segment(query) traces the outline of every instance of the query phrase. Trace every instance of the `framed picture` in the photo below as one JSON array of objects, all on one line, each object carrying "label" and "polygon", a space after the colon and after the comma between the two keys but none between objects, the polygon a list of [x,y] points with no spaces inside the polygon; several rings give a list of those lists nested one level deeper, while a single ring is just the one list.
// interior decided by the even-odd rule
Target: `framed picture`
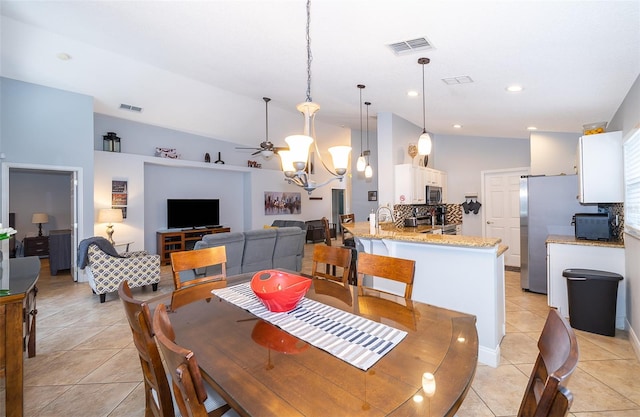
[{"label": "framed picture", "polygon": [[368,194],[368,201],[377,201],[377,191],[369,191]]},{"label": "framed picture", "polygon": [[264,203],[265,215],[296,214],[301,214],[301,193],[295,192],[264,192]]}]

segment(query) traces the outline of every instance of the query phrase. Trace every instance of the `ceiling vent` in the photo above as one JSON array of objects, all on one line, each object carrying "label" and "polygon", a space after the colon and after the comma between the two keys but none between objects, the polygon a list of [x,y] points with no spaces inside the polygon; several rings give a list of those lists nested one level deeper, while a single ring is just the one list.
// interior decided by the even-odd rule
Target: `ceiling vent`
[{"label": "ceiling vent", "polygon": [[471,77],[467,76],[459,76],[455,77],[443,78],[442,80],[445,84],[450,85],[463,84],[472,83],[474,82]]},{"label": "ceiling vent", "polygon": [[387,45],[396,55],[404,55],[415,52],[429,50],[434,49],[433,45],[430,42],[426,37],[421,37],[414,39],[392,43]]},{"label": "ceiling vent", "polygon": [[140,107],[127,104],[120,104],[120,109],[122,109],[140,113],[142,110],[142,108]]}]

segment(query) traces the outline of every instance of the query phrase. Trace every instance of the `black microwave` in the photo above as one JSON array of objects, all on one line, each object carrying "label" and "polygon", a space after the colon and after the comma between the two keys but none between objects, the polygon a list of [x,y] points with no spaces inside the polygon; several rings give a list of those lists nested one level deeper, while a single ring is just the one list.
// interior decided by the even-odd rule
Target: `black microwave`
[{"label": "black microwave", "polygon": [[608,213],[576,213],[574,217],[575,231],[575,236],[578,239],[593,240],[611,240],[611,234],[610,221]]},{"label": "black microwave", "polygon": [[426,186],[426,192],[425,196],[426,200],[426,204],[431,205],[443,204],[442,203],[442,188],[437,186]]}]

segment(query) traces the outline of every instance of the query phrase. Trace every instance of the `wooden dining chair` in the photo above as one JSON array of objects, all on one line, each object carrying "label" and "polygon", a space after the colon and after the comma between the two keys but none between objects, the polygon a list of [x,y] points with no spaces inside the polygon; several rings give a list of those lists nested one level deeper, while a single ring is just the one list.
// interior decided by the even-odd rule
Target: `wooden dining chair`
[{"label": "wooden dining chair", "polygon": [[[327,279],[340,282],[344,284],[348,283],[351,266],[351,250],[347,248],[322,245],[314,245],[314,249],[312,259],[312,268],[311,277]],[[321,272],[323,263],[325,265],[324,272]],[[341,274],[339,274],[340,270],[341,267]]]},{"label": "wooden dining chair", "polygon": [[355,214],[353,213],[346,214],[340,215],[340,222],[342,238],[342,242],[343,246],[355,247],[355,240],[353,235],[341,225],[347,223],[355,223]]},{"label": "wooden dining chair", "polygon": [[159,304],[154,313],[153,322],[157,344],[165,360],[165,368],[168,378],[172,380],[171,389],[178,408],[183,417],[209,417],[227,415],[238,415],[234,412],[224,414],[231,408],[220,395],[207,385],[205,385],[195,356],[193,352],[175,343],[175,335],[164,304]]},{"label": "wooden dining chair", "polygon": [[123,303],[126,315],[133,337],[134,344],[137,349],[142,369],[145,388],[145,417],[174,417],[174,407],[169,385],[152,329],[152,319],[149,307],[147,303],[133,298],[128,282],[124,280],[119,284],[118,291],[119,296]]},{"label": "wooden dining chair", "polygon": [[[211,290],[218,288],[222,288],[227,285],[226,278],[226,250],[224,246],[213,247],[187,251],[174,252],[170,254],[175,288],[172,294],[171,305],[171,309],[174,310],[182,306],[201,299],[211,299]],[[217,267],[218,271],[211,273],[211,269]]]},{"label": "wooden dining chair", "polygon": [[566,416],[574,398],[571,393],[565,386],[577,365],[579,357],[579,352],[576,335],[571,327],[556,309],[550,309],[546,321],[538,342],[539,353],[529,379],[517,417],[562,417]]},{"label": "wooden dining chair", "polygon": [[411,260],[380,255],[369,254],[364,252],[359,252],[357,262],[357,273],[358,277],[357,282],[358,287],[364,287],[364,275],[379,277],[403,283],[405,284],[404,298],[411,299],[413,286],[415,267],[415,261]]},{"label": "wooden dining chair", "polygon": [[327,218],[326,217],[322,217],[321,222],[322,220],[324,231],[324,235],[325,243],[328,247],[332,245],[331,236],[331,232],[329,222]]}]

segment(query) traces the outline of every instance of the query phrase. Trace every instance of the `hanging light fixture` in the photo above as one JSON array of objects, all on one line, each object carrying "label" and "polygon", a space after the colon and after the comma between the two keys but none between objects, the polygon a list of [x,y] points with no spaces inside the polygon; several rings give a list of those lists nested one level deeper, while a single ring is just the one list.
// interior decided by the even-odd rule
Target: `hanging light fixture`
[{"label": "hanging light fixture", "polygon": [[418,58],[418,63],[422,65],[422,82],[423,114],[423,131],[418,141],[418,155],[428,155],[431,153],[432,145],[432,139],[430,134],[426,130],[426,113],[425,90],[425,85],[424,66],[430,63],[430,58]]},{"label": "hanging light fixture", "polygon": [[360,155],[357,160],[357,164],[356,164],[358,172],[364,172],[366,167],[366,162],[365,158],[363,154],[363,130],[362,107],[362,90],[366,86],[358,83],[357,87],[360,91],[360,149],[361,150]]},{"label": "hanging light fixture", "polygon": [[369,136],[369,107],[371,104],[371,102],[366,102],[364,103],[367,107],[366,118],[367,140],[367,151],[366,149],[365,153],[367,156],[367,160],[365,170],[365,178],[370,179],[368,178],[372,178],[373,174],[372,168],[370,164],[370,159]]},{"label": "hanging light fixture", "polygon": [[306,10],[307,14],[306,34],[307,48],[307,81],[306,102],[297,105],[297,110],[303,114],[305,123],[303,134],[290,136],[284,139],[289,146],[289,150],[277,152],[281,158],[285,180],[306,190],[309,194],[317,188],[325,185],[334,180],[342,180],[347,171],[351,146],[335,146],[328,149],[332,157],[334,170],[329,169],[322,160],[316,140],[314,146],[322,166],[334,177],[323,183],[319,184],[310,179],[310,172],[306,172],[310,144],[314,143],[315,131],[314,121],[316,113],[321,106],[311,100],[311,65],[312,57],[310,43],[310,0],[307,0]]}]

